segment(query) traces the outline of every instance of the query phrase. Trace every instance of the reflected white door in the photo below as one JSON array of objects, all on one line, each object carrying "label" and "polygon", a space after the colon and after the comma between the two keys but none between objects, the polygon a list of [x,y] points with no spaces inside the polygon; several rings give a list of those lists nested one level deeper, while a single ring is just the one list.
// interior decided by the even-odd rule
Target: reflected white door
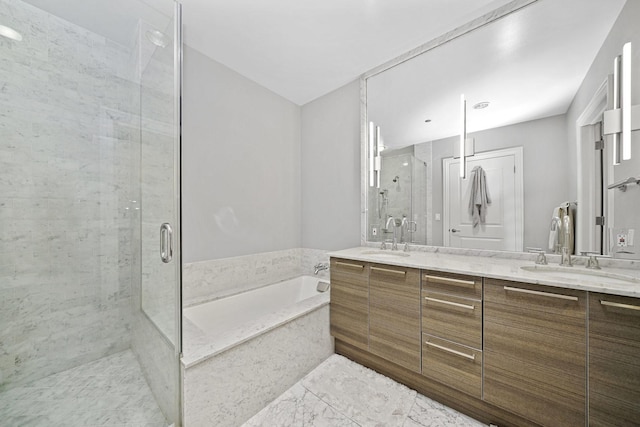
[{"label": "reflected white door", "polygon": [[[444,201],[444,245],[454,247],[514,251],[523,251],[523,192],[522,147],[479,153],[467,158],[467,179],[459,178],[459,159],[444,159],[443,169]],[[488,191],[492,202],[487,208],[485,222],[473,227],[472,218],[469,208],[471,181],[472,176],[470,172],[475,166],[481,166],[485,172]]]}]

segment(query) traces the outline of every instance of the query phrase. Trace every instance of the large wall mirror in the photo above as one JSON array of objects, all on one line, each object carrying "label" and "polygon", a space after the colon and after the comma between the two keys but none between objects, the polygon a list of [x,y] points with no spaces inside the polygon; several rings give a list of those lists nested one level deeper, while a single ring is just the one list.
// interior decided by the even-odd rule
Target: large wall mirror
[{"label": "large wall mirror", "polygon": [[[640,2],[632,0],[541,0],[511,2],[497,20],[494,14],[455,31],[446,41],[427,44],[421,53],[402,57],[363,76],[366,112],[363,116],[363,237],[368,243],[395,240],[422,245],[513,251],[539,248],[551,253],[560,251],[559,240],[575,254],[586,251],[622,258],[640,258],[640,251],[633,240],[635,229],[640,226],[640,185],[631,184],[622,189],[607,189],[612,184],[640,174],[640,132],[632,132],[633,158],[613,167],[613,136],[601,136],[603,112],[612,108],[614,59],[622,53],[624,43],[633,42],[633,76],[640,76]],[[572,235],[559,236],[559,222],[566,216],[572,219]],[[640,103],[640,78],[633,78],[633,105]],[[464,160],[459,156],[464,146]]]}]

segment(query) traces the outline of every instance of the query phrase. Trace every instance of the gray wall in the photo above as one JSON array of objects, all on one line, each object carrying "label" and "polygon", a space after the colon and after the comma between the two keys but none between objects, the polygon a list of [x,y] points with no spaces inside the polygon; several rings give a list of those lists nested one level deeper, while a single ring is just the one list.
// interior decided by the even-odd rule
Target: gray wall
[{"label": "gray wall", "polygon": [[191,262],[300,247],[301,241],[300,107],[185,45],[184,64],[182,204],[183,208],[183,262]]},{"label": "gray wall", "polygon": [[[569,136],[569,149],[572,156],[576,156],[575,138],[576,134],[575,124],[577,119],[582,113],[600,85],[606,79],[608,74],[613,72],[613,59],[622,52],[622,46],[627,42],[632,42],[633,50],[633,74],[634,78],[632,104],[640,104],[640,82],[638,71],[640,64],[640,26],[636,23],[640,13],[640,2],[634,1],[628,1],[622,11],[591,66],[567,114],[567,132]],[[632,228],[640,232],[640,216],[637,211],[640,204],[640,186],[631,186],[627,192],[609,190],[608,195],[614,198],[615,210],[615,217],[607,219],[608,225],[615,224],[615,228]],[[621,165],[614,167],[614,183],[630,176],[637,176],[640,171],[640,131],[635,131],[632,138],[632,161],[623,161]],[[636,244],[631,250],[636,253],[630,258],[640,258],[640,250],[636,249],[640,245]],[[573,180],[573,187],[575,192],[577,175],[574,171],[571,176]],[[612,149],[608,144],[607,149]],[[630,257],[624,255],[620,257]]]},{"label": "gray wall", "polygon": [[[524,154],[523,164],[524,196],[524,246],[547,248],[548,242],[548,233],[552,209],[569,198],[569,174],[566,144],[566,127],[565,116],[561,115],[468,134],[475,139],[475,152],[481,152],[510,147],[522,146]],[[434,215],[438,213],[443,214],[442,158],[453,157],[453,150],[457,143],[457,137],[426,143],[431,145],[432,159],[424,159],[430,166],[433,189],[432,210]],[[433,220],[433,245],[443,245],[443,221]],[[420,144],[416,149],[416,155],[430,150],[421,149]]]},{"label": "gray wall", "polygon": [[302,107],[302,146],[301,153],[302,199],[302,247],[309,248],[336,250],[360,245],[360,123],[359,80],[351,83],[307,104]]}]

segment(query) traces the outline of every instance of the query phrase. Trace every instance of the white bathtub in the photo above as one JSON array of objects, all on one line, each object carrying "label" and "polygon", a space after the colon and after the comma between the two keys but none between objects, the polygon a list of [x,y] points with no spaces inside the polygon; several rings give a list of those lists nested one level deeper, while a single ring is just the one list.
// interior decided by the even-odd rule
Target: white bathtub
[{"label": "white bathtub", "polygon": [[320,294],[316,289],[318,283],[321,279],[311,276],[301,276],[296,278],[277,283],[239,294],[190,307],[184,309],[184,315],[200,329],[208,335],[214,336],[238,327],[267,315],[295,305],[304,300]]},{"label": "white bathtub", "polygon": [[311,276],[303,276],[183,309],[184,346],[183,367],[185,425],[240,425],[260,410],[268,402],[280,395],[333,353],[333,341],[329,332],[329,291],[322,293],[316,291],[318,281],[329,281]]}]

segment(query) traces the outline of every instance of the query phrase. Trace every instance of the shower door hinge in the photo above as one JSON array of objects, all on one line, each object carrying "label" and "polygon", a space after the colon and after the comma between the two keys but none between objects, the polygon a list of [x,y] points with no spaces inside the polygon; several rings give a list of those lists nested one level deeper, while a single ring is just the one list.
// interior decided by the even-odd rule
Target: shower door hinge
[{"label": "shower door hinge", "polygon": [[600,139],[602,140],[595,141],[595,150],[604,150],[604,140]]},{"label": "shower door hinge", "polygon": [[595,219],[595,225],[598,226],[604,226],[605,224],[605,216],[596,216]]}]

